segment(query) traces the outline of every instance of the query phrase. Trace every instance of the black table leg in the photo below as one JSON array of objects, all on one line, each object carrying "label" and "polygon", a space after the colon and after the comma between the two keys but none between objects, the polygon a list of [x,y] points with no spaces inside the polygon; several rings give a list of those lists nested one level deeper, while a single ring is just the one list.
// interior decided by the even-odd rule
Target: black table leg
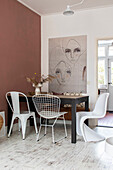
[{"label": "black table leg", "polygon": [[10,127],[11,123],[12,117],[12,112],[10,107],[8,103],[7,117],[7,135],[9,132]]},{"label": "black table leg", "polygon": [[71,128],[71,143],[76,143],[76,105],[75,101],[72,101],[72,119],[71,123],[72,121]]},{"label": "black table leg", "polygon": [[[89,97],[87,97],[87,101],[85,103],[85,111],[89,111]],[[86,125],[88,125],[88,120],[89,119],[85,120]]]},{"label": "black table leg", "polygon": [[[28,99],[28,100],[30,104],[29,103],[30,111],[31,111],[35,112],[35,108],[33,102],[32,103],[32,98]],[[30,126],[34,126],[34,118],[32,117],[30,117]]]},{"label": "black table leg", "polygon": [[89,97],[87,97],[87,101],[85,103],[85,111],[89,111]]}]

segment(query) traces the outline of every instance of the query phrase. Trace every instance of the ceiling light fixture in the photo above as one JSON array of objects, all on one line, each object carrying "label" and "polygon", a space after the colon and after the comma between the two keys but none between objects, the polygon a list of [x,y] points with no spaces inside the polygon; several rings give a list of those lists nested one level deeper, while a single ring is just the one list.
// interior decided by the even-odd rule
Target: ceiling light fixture
[{"label": "ceiling light fixture", "polygon": [[84,0],[81,1],[81,2],[71,5],[67,5],[67,7],[65,11],[64,10],[63,15],[69,16],[74,14],[74,11],[70,9],[74,6],[77,6],[83,4]]}]

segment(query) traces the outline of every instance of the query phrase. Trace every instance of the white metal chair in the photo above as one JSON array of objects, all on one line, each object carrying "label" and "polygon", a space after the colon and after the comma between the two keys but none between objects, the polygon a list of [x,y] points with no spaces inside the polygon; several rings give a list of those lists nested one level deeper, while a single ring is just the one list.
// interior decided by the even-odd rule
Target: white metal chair
[{"label": "white metal chair", "polygon": [[[42,125],[43,126],[45,126],[45,132],[44,137],[46,134],[47,126],[50,127],[52,127],[52,135],[53,143],[55,143],[62,139],[67,137],[67,133],[65,121],[64,114],[68,113],[66,112],[60,112],[60,98],[56,96],[52,95],[44,94],[40,94],[38,95],[34,95],[32,98],[33,101],[38,114],[40,115],[40,124],[39,133],[37,137],[37,142],[39,139],[39,137]],[[54,139],[54,126],[58,118],[64,119],[63,120],[64,124],[65,136],[60,139],[56,141]],[[54,119],[54,121],[52,125],[48,124],[47,125],[47,120],[50,119]],[[45,118],[45,124],[42,124],[41,119],[41,118]]]},{"label": "white metal chair", "polygon": [[[35,128],[36,133],[38,133],[36,121],[35,112],[31,112],[30,109],[27,97],[26,95],[20,92],[16,92],[14,91],[6,93],[6,98],[9,105],[13,113],[12,118],[12,119],[9,132],[8,135],[9,138],[10,136],[13,125],[13,123],[16,117],[17,118],[19,119],[19,132],[20,130],[20,126],[22,127],[22,131],[23,139],[25,139],[25,135],[26,129],[27,119],[32,116],[34,118],[34,122]],[[25,97],[27,104],[28,111],[24,111],[20,112],[19,96],[19,95],[23,95]],[[12,105],[10,102],[8,98],[8,95],[12,96],[11,97]]]},{"label": "white metal chair", "polygon": [[85,141],[85,142],[89,142],[94,141],[94,142],[103,140],[106,139],[102,136],[98,134],[92,129],[90,128],[84,123],[86,119],[95,119],[102,118],[106,115],[107,103],[109,95],[109,93],[104,93],[100,95],[96,103],[94,110],[91,112],[77,112],[76,115],[76,125],[77,133],[79,136],[83,136],[83,137]]}]

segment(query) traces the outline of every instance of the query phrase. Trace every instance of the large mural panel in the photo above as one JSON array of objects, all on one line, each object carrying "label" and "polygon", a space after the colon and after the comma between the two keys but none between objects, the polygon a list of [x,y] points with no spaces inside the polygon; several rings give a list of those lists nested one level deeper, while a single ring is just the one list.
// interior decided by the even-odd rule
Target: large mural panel
[{"label": "large mural panel", "polygon": [[49,92],[64,93],[64,92],[75,93],[86,93],[87,91],[87,36],[83,36],[85,35],[81,36],[77,36],[61,38],[55,38],[49,39],[49,74],[50,74],[56,77],[49,85]]}]

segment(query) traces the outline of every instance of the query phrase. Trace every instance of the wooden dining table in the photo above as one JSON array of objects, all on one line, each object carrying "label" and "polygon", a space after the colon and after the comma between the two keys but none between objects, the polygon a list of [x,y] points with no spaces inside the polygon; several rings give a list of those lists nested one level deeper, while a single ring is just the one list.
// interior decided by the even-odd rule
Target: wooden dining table
[{"label": "wooden dining table", "polygon": [[[88,111],[89,109],[89,96],[85,95],[87,96],[81,96],[83,95],[79,96],[65,95],[55,95],[58,96],[61,100],[61,105],[67,104],[71,105],[71,143],[76,143],[76,105],[84,102],[85,104],[85,111]],[[12,112],[8,104],[8,113],[7,118],[8,118],[7,122],[8,122],[7,132],[8,134],[9,130],[11,122],[12,116]],[[32,96],[31,95],[27,95],[30,107],[31,112],[32,111],[36,111],[32,100]],[[20,96],[20,102],[25,102],[25,98],[22,96]],[[11,99],[10,95],[9,97],[8,95],[9,99],[10,101]]]}]

